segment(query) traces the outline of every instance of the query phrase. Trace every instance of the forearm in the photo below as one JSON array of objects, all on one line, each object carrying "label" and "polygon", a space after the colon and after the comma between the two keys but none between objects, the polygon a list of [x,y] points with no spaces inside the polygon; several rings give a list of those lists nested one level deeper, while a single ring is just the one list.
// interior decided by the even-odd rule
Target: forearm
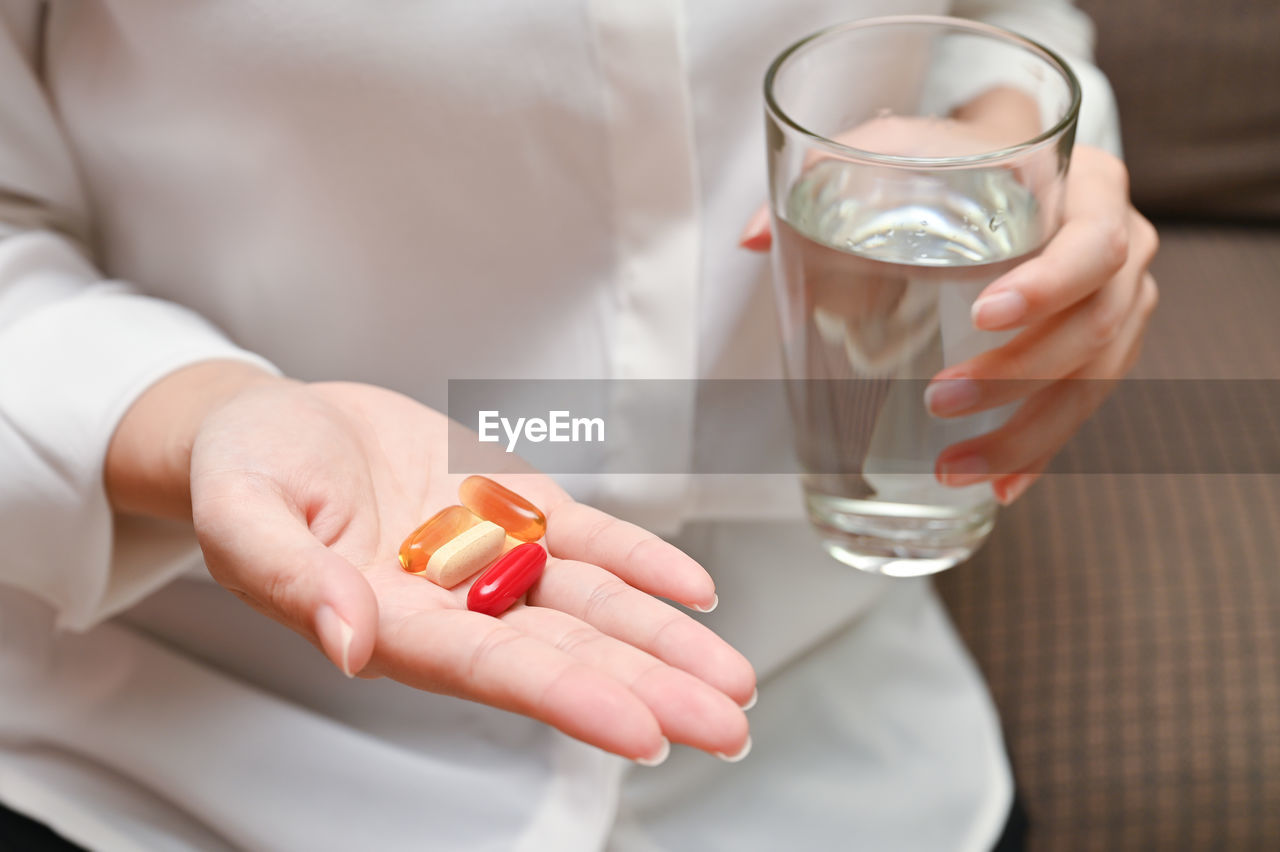
[{"label": "forearm", "polygon": [[252,364],[227,360],[201,362],[179,369],[155,383],[134,402],[119,423],[109,445],[104,465],[104,483],[109,500],[115,512],[180,520],[191,520],[190,467],[192,445],[201,423],[210,412],[242,390],[255,385],[285,381]]}]

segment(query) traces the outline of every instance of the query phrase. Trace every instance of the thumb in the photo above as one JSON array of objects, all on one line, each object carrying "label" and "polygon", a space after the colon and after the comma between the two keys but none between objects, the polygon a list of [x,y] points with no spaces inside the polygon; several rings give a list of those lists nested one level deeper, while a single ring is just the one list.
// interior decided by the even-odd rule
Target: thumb
[{"label": "thumb", "polygon": [[770,249],[772,241],[772,236],[770,228],[769,213],[767,205],[761,205],[748,222],[739,238],[739,246],[750,250],[763,252]]},{"label": "thumb", "polygon": [[378,624],[378,605],[374,592],[359,569],[313,536],[305,521],[275,489],[241,476],[225,487],[193,488],[193,514],[197,535],[209,570],[214,579],[258,611],[287,626],[321,647],[327,657],[349,677],[363,669],[372,655]]}]

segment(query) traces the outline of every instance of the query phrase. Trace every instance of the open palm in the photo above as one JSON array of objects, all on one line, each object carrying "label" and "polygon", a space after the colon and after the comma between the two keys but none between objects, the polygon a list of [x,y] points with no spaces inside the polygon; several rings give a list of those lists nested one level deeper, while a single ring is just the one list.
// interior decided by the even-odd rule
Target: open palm
[{"label": "open palm", "polygon": [[652,594],[705,610],[716,601],[712,579],[691,558],[645,531],[574,501],[549,478],[532,472],[493,476],[547,512],[548,568],[523,605],[496,618],[466,611],[467,583],[449,591],[401,569],[396,555],[404,537],[431,514],[456,501],[461,476],[447,473],[448,418],[403,396],[372,386],[336,383],[307,385],[283,381],[246,390],[205,419],[192,447],[191,488],[195,528],[212,576],[256,609],[302,633],[350,675],[386,676],[421,689],[458,696],[538,718],[579,739],[632,759],[651,760],[665,756],[667,739],[724,755],[740,754],[747,742],[747,724],[741,708],[754,690],[754,675],[748,661],[706,628]]}]

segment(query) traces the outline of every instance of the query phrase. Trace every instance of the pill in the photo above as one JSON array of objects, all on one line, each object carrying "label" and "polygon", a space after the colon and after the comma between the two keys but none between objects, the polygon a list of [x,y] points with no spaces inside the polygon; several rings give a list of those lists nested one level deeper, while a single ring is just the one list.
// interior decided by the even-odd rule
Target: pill
[{"label": "pill", "polygon": [[461,503],[479,517],[502,526],[511,536],[526,542],[536,541],[545,534],[546,520],[542,512],[530,502],[494,481],[482,476],[470,476],[460,485],[459,494]]},{"label": "pill", "polygon": [[428,579],[445,588],[452,588],[484,568],[500,556],[505,537],[502,527],[489,522],[480,522],[439,547],[432,555],[422,573]]},{"label": "pill", "polygon": [[463,532],[479,523],[480,519],[463,506],[456,505],[447,507],[434,515],[414,531],[406,538],[399,551],[399,559],[404,569],[412,573],[420,573],[425,569],[431,557],[438,548]]},{"label": "pill", "polygon": [[547,559],[546,551],[538,543],[524,543],[504,555],[483,573],[472,586],[468,594],[467,605],[469,610],[493,616],[501,615],[523,596],[541,576]]}]

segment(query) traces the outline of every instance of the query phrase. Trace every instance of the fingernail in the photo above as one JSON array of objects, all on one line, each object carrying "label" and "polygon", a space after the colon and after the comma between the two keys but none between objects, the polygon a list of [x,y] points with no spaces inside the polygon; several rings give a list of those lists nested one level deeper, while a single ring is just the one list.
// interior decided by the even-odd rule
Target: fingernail
[{"label": "fingernail", "polygon": [[324,605],[316,613],[316,629],[322,645],[331,659],[336,655],[340,661],[340,668],[347,677],[354,677],[350,665],[350,652],[354,631],[350,624],[340,617],[330,605]]},{"label": "fingernail", "polygon": [[704,613],[709,613],[715,610],[718,606],[719,601],[717,593],[713,598],[712,603],[707,607],[693,607],[696,611]]},{"label": "fingernail", "polygon": [[747,711],[753,708],[756,704],[758,700],[758,689],[754,689],[749,699],[741,706],[742,711]]},{"label": "fingernail", "polygon": [[754,214],[745,227],[739,238],[739,246],[751,250],[762,251],[769,248],[771,241],[771,236],[768,226],[768,208],[762,208]]},{"label": "fingernail", "polygon": [[939,465],[938,474],[944,484],[953,487],[961,487],[982,481],[990,472],[989,466],[983,457],[975,455],[968,455]]},{"label": "fingernail", "polygon": [[1005,506],[1009,505],[1019,498],[1030,486],[1036,479],[1036,474],[1021,474],[1007,480],[997,497],[1000,503]]},{"label": "fingernail", "polygon": [[735,763],[740,761],[747,757],[751,750],[752,746],[752,741],[749,735],[741,750],[737,753],[733,755],[728,755],[721,753],[716,753],[716,756],[722,760],[729,763]]},{"label": "fingernail", "polygon": [[1014,289],[1007,289],[979,299],[973,305],[971,315],[974,326],[981,329],[1002,328],[1016,323],[1026,314],[1028,306],[1026,300],[1021,293]]},{"label": "fingernail", "polygon": [[663,737],[661,748],[650,758],[638,758],[633,761],[642,766],[651,767],[657,766],[666,761],[670,754],[671,748],[669,740]]},{"label": "fingernail", "polygon": [[980,394],[978,383],[970,378],[937,379],[925,389],[924,401],[931,414],[938,416],[945,416],[964,411],[974,406],[978,401]]}]

